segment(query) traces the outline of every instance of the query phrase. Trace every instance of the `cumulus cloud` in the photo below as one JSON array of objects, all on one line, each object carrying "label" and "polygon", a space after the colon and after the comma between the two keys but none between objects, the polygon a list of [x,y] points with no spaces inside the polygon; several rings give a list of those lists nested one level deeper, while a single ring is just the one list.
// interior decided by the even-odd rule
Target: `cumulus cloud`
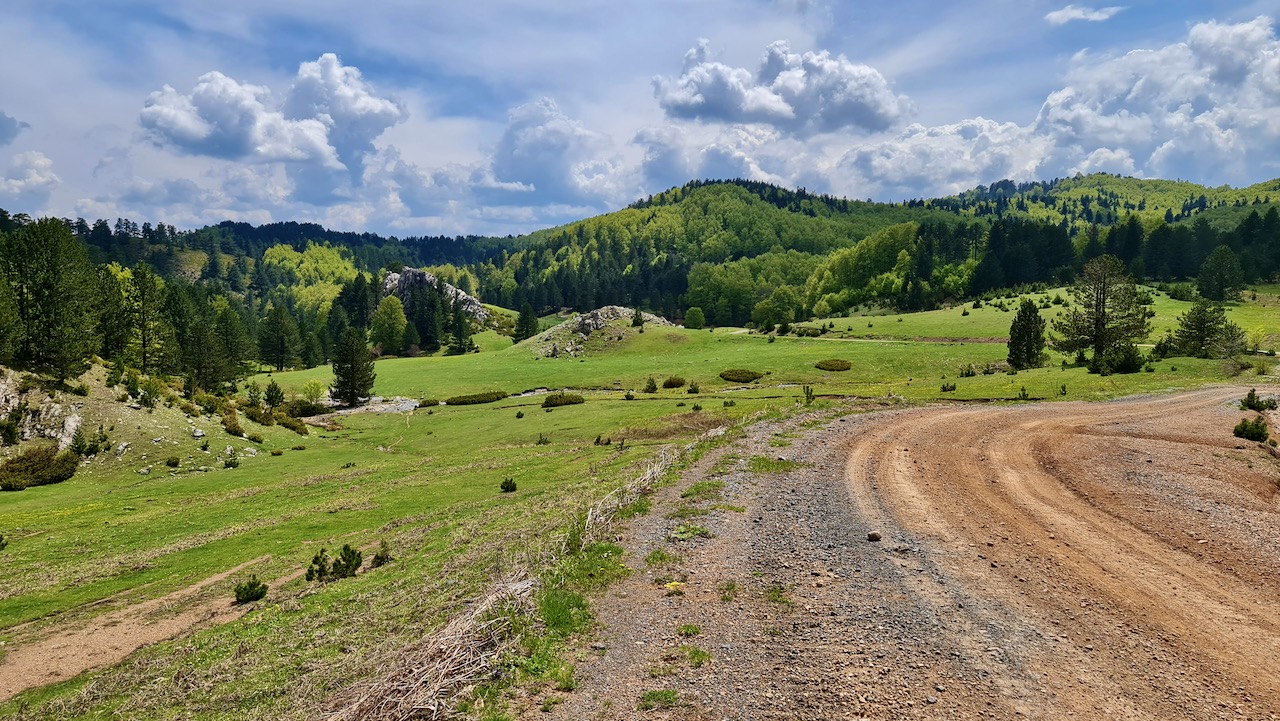
[{"label": "cumulus cloud", "polygon": [[5,146],[12,142],[21,131],[29,127],[27,123],[18,120],[0,111],[0,146]]},{"label": "cumulus cloud", "polygon": [[34,151],[17,154],[11,162],[8,173],[0,179],[0,198],[10,205],[10,209],[20,212],[34,213],[36,209],[42,207],[60,183],[60,179],[53,171],[53,162],[42,153]]},{"label": "cumulus cloud", "polygon": [[1127,8],[1123,6],[1113,6],[1096,9],[1072,4],[1061,9],[1047,13],[1044,19],[1052,25],[1059,26],[1075,21],[1103,22],[1108,20]]},{"label": "cumulus cloud", "polygon": [[526,203],[529,199],[516,197],[522,194],[535,194],[540,202],[561,203],[594,203],[606,199],[620,198],[624,192],[620,161],[615,158],[611,139],[584,126],[564,113],[552,99],[546,97],[513,109],[509,115],[507,126],[493,153],[491,164],[491,183],[487,190],[497,191],[485,195],[496,202]]},{"label": "cumulus cloud", "polygon": [[683,72],[678,78],[656,77],[653,82],[656,98],[668,117],[735,123],[762,123],[801,136],[845,130],[884,131],[913,113],[913,106],[907,97],[896,95],[882,74],[867,65],[850,62],[844,55],[834,57],[827,51],[794,54],[787,43],[779,40],[768,47],[756,73],[712,60],[708,41],[704,39],[686,54]]},{"label": "cumulus cloud", "polygon": [[327,53],[314,62],[303,62],[292,85],[280,100],[268,88],[239,82],[215,70],[200,77],[190,93],[182,93],[168,85],[149,95],[138,120],[154,144],[182,153],[252,163],[285,163],[296,198],[318,205],[348,194],[344,187],[361,180],[365,157],[374,151],[374,140],[388,128],[405,119],[407,113],[396,101],[376,94],[356,68],[343,65],[336,55]]}]

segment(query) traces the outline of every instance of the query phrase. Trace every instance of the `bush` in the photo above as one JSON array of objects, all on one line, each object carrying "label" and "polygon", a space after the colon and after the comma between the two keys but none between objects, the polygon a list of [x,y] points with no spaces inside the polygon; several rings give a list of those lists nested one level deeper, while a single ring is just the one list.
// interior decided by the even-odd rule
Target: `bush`
[{"label": "bush", "polygon": [[419,401],[419,407],[432,407],[437,406],[441,403],[438,399],[432,398],[424,398]]},{"label": "bush", "polygon": [[968,377],[974,377],[977,375],[977,371],[972,364],[965,364],[967,365],[961,368],[959,374],[961,378]]},{"label": "bush", "polygon": [[815,367],[821,370],[828,371],[849,371],[852,367],[851,362],[843,359],[826,359],[816,363]]},{"label": "bush", "polygon": [[240,437],[244,437],[244,432],[239,422],[235,409],[228,407],[224,413],[222,423],[227,433],[233,436]]},{"label": "bush", "polygon": [[307,447],[304,445],[296,445],[291,448],[291,450],[296,451],[305,451]]},{"label": "bush", "polygon": [[0,467],[0,491],[18,491],[30,487],[55,484],[71,478],[78,468],[79,456],[70,450],[59,453],[56,444],[42,443],[28,448],[20,454],[5,461]]},{"label": "bush", "polygon": [[1249,440],[1260,442],[1268,441],[1269,431],[1266,420],[1263,416],[1259,415],[1252,420],[1245,419],[1240,421],[1235,427],[1233,431],[1235,436]]},{"label": "bush", "polygon": [[313,558],[306,572],[306,580],[325,583],[343,578],[353,577],[362,564],[363,559],[362,553],[348,545],[344,544],[338,558],[331,560],[327,553],[327,549],[323,548]]},{"label": "bush", "polygon": [[250,404],[242,409],[246,417],[250,420],[260,425],[267,426],[272,426],[275,422],[274,413],[270,410],[261,407],[256,405]]},{"label": "bush", "polygon": [[541,446],[545,445],[549,445],[551,441],[547,435],[543,433],[539,433],[538,439],[534,444]]},{"label": "bush", "polygon": [[948,383],[944,382],[941,386],[940,392],[955,392],[957,388],[956,383]]},{"label": "bush", "polygon": [[172,468],[176,468],[180,465],[180,461],[179,457],[175,456],[171,456],[165,459],[165,466]]},{"label": "bush", "polygon": [[634,392],[628,390],[624,395],[624,400],[628,401],[635,400],[636,396]]},{"label": "bush", "polygon": [[652,377],[648,377],[645,386],[643,390],[646,393],[656,393],[658,389],[656,382]]},{"label": "bush", "polygon": [[82,382],[71,388],[71,392],[75,395],[84,397],[89,395],[89,389],[86,384]]},{"label": "bush", "polygon": [[671,389],[683,387],[687,381],[682,377],[673,375],[668,377],[663,381],[662,386],[665,389]]},{"label": "bush", "polygon": [[260,581],[255,574],[246,581],[237,584],[234,588],[234,592],[236,600],[236,604],[241,605],[260,600],[266,596],[268,586]]},{"label": "bush", "polygon": [[2,533],[0,536],[0,552],[7,548],[8,542]]},{"label": "bush", "polygon": [[1277,400],[1273,398],[1263,399],[1258,396],[1255,389],[1250,389],[1247,395],[1240,402],[1240,408],[1243,410],[1251,410],[1261,412],[1277,409]]},{"label": "bush", "polygon": [[746,369],[730,369],[721,372],[718,376],[727,381],[737,383],[751,383],[763,377],[765,374]]},{"label": "bush", "polygon": [[282,449],[272,449],[269,454],[274,457],[282,456],[284,452]]},{"label": "bush", "polygon": [[514,416],[518,419],[523,419],[525,414],[524,414],[522,410],[518,410],[516,416]]},{"label": "bush", "polygon": [[309,433],[306,423],[297,418],[280,411],[276,411],[275,418],[279,425],[292,431],[299,435],[307,436]]},{"label": "bush", "polygon": [[573,394],[562,392],[557,392],[547,395],[542,404],[542,408],[552,408],[562,406],[580,404],[585,402],[583,396],[577,394]]},{"label": "bush", "polygon": [[509,493],[517,491],[517,484],[513,478],[505,478],[500,485],[500,489],[502,493]]},{"label": "bush", "polygon": [[231,469],[238,468],[240,464],[239,456],[234,454],[224,459],[222,464],[224,469]]},{"label": "bush", "polygon": [[252,433],[247,436],[248,440],[256,444],[260,444],[264,442],[264,439],[262,435],[257,433]]},{"label": "bush", "polygon": [[696,394],[700,393],[700,388],[698,382],[692,382],[689,386],[686,393],[692,394]]},{"label": "bush", "polygon": [[446,399],[445,404],[453,406],[491,403],[508,397],[507,393],[500,391],[489,391],[480,393],[456,396]]},{"label": "bush", "polygon": [[379,548],[373,557],[371,563],[371,568],[379,568],[389,563],[394,559],[391,553],[389,545],[385,539],[380,542]]},{"label": "bush", "polygon": [[[305,399],[296,399],[287,403],[283,406],[284,414],[294,418],[300,418],[320,415],[329,411],[327,407],[317,403],[311,402]],[[278,410],[275,416],[278,421],[281,414]]]}]

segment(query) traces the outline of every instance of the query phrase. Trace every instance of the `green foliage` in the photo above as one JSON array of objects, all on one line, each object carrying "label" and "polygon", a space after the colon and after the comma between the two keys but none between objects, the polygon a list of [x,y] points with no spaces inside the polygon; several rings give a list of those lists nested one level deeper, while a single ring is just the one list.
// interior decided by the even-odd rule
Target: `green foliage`
[{"label": "green foliage", "polygon": [[363,558],[361,551],[352,548],[349,544],[344,544],[337,558],[330,559],[326,549],[322,548],[312,559],[307,569],[305,578],[309,582],[313,581],[325,583],[354,576],[362,564]]},{"label": "green foliage", "polygon": [[816,400],[816,395],[811,385],[803,385],[802,389],[804,397],[804,402],[806,406],[811,404]]},{"label": "green foliage", "polygon": [[177,456],[170,456],[166,458],[165,463],[166,466],[172,468],[177,468],[180,464],[180,458]]},{"label": "green foliage", "polygon": [[1018,370],[1037,367],[1042,364],[1046,341],[1045,330],[1046,324],[1039,311],[1039,307],[1033,300],[1023,298],[1009,331],[1008,352],[1008,361],[1011,366]]},{"label": "green foliage", "polygon": [[222,424],[227,433],[232,436],[241,437],[245,435],[242,426],[240,425],[236,411],[233,407],[228,406],[224,411],[222,419]]},{"label": "green foliage", "polygon": [[689,645],[682,645],[677,650],[686,657],[692,668],[700,668],[710,661],[712,657],[710,653],[705,650],[695,646]]},{"label": "green foliage", "polygon": [[539,321],[536,312],[530,303],[526,302],[522,306],[515,327],[515,332],[513,336],[513,341],[517,343],[537,335],[539,331]]},{"label": "green foliage", "polygon": [[1245,285],[1244,274],[1239,258],[1227,245],[1220,245],[1212,251],[1201,265],[1197,279],[1197,289],[1204,298],[1214,301],[1237,300]]},{"label": "green foliage", "polygon": [[59,453],[56,444],[48,443],[38,443],[28,447],[19,454],[0,463],[0,491],[19,491],[25,488],[59,483],[73,477],[79,465],[79,455],[69,450]]},{"label": "green foliage", "polygon": [[239,467],[240,463],[239,454],[233,452],[223,460],[222,465],[224,469],[234,469]]},{"label": "green foliage", "polygon": [[676,708],[679,704],[679,696],[677,691],[673,690],[664,689],[662,690],[652,690],[644,692],[641,696],[637,704],[638,709],[644,711],[660,709],[667,709]]},{"label": "green foliage", "polygon": [[701,628],[695,624],[683,624],[677,627],[676,632],[679,637],[689,638],[697,636],[701,634]]},{"label": "green foliage", "polygon": [[644,559],[646,565],[653,567],[671,566],[679,563],[681,559],[678,555],[669,552],[662,548],[658,548],[646,555]]},{"label": "green foliage", "polygon": [[825,359],[817,362],[814,366],[820,370],[838,372],[847,371],[852,368],[852,363],[846,359]]},{"label": "green foliage", "polygon": [[391,553],[390,547],[387,541],[384,539],[380,541],[378,550],[373,557],[371,561],[371,568],[379,568],[388,564],[394,559]]},{"label": "green foliage", "polygon": [[349,407],[357,405],[361,399],[371,395],[376,376],[373,357],[366,345],[362,332],[355,328],[348,328],[344,334],[335,354],[332,366],[334,377],[330,392],[333,398]]},{"label": "green foliage", "polygon": [[299,435],[306,436],[310,434],[307,426],[304,422],[293,416],[283,412],[277,411],[274,418],[279,425],[292,431]]},{"label": "green foliage", "polygon": [[1131,278],[1127,275],[1121,262],[1113,256],[1103,255],[1086,264],[1082,273],[1070,290],[1074,305],[1063,312],[1053,323],[1053,329],[1058,335],[1054,341],[1055,349],[1067,354],[1076,354],[1092,349],[1094,364],[1100,363],[1107,351],[1124,344],[1131,344],[1144,340],[1150,333],[1152,312],[1147,309]]},{"label": "green foliage", "polygon": [[0,552],[6,549],[8,545],[8,541],[5,537],[4,534],[0,534]]},{"label": "green foliage", "polygon": [[680,376],[673,375],[668,377],[663,381],[662,386],[665,389],[671,389],[683,387],[686,383],[686,380]]},{"label": "green foliage", "polygon": [[246,436],[246,439],[256,444],[260,444],[264,442],[264,439],[262,435],[258,433],[251,433]]},{"label": "green foliage", "polygon": [[241,605],[260,600],[266,596],[268,590],[268,586],[259,580],[256,575],[252,575],[249,579],[237,584],[234,588],[234,593],[237,605]]},{"label": "green foliage", "polygon": [[1171,342],[1162,345],[1157,343],[1157,355],[1169,355],[1173,349],[1183,355],[1206,358],[1213,357],[1230,357],[1242,351],[1243,332],[1226,318],[1225,308],[1202,297],[1188,310],[1178,317],[1178,325]]},{"label": "green foliage", "polygon": [[578,394],[573,394],[565,392],[556,392],[547,395],[543,400],[542,407],[547,408],[552,408],[562,406],[580,404],[585,402],[584,397]]},{"label": "green foliage", "polygon": [[1264,399],[1258,396],[1256,389],[1251,388],[1247,394],[1240,402],[1240,408],[1243,410],[1251,410],[1259,412],[1271,411],[1277,409],[1277,399],[1273,397]]},{"label": "green foliage", "polygon": [[672,540],[679,541],[684,541],[691,540],[695,538],[712,538],[714,535],[706,528],[699,525],[688,523],[681,523],[670,531],[669,536]]},{"label": "green foliage", "polygon": [[695,381],[690,383],[687,389],[687,394],[696,394],[700,393],[700,388],[699,384]]},{"label": "green foliage", "polygon": [[381,354],[393,354],[398,352],[403,344],[407,320],[402,301],[394,295],[389,295],[381,301],[371,317],[369,331],[370,341]]},{"label": "green foliage", "polygon": [[683,325],[686,329],[695,330],[700,330],[704,328],[706,324],[705,314],[702,308],[697,306],[692,306],[686,311]]},{"label": "green foliage", "polygon": [[302,341],[297,323],[293,316],[282,306],[272,306],[259,328],[259,346],[261,358],[279,371],[289,366],[293,366],[298,360],[302,345]]},{"label": "green foliage", "polygon": [[751,383],[763,377],[765,374],[746,369],[730,369],[721,372],[718,376],[727,381],[737,383]]},{"label": "green foliage", "polygon": [[1233,430],[1233,434],[1237,437],[1258,442],[1266,442],[1269,436],[1269,430],[1267,422],[1264,416],[1258,415],[1253,420],[1245,419],[1240,421]]},{"label": "green foliage", "polygon": [[454,396],[446,399],[445,404],[452,406],[482,404],[495,402],[507,398],[508,394],[502,391],[489,391],[478,393]]},{"label": "green foliage", "polygon": [[272,378],[267,387],[263,399],[266,407],[273,410],[285,403],[285,395],[283,391],[276,381]]},{"label": "green foliage", "polygon": [[503,493],[514,493],[517,489],[517,483],[513,478],[507,477],[500,483],[500,491]]},{"label": "green foliage", "polygon": [[643,392],[648,393],[656,393],[658,389],[656,382],[652,376],[651,376],[646,379],[646,381]]},{"label": "green foliage", "polygon": [[781,458],[771,458],[764,456],[753,456],[748,463],[748,467],[752,473],[784,473],[802,467],[804,464],[800,462],[788,460]]}]

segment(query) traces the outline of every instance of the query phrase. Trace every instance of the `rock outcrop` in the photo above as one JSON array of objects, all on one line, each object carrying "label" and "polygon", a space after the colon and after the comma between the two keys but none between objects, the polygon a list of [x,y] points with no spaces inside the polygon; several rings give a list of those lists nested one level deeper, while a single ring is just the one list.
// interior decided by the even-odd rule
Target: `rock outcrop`
[{"label": "rock outcrop", "polygon": [[[593,335],[604,335],[609,340],[621,340],[630,330],[630,323],[634,316],[634,310],[619,306],[606,306],[589,312],[574,315],[564,322],[528,340],[538,353],[546,357],[559,357],[563,355],[576,357],[586,352],[585,342]],[[646,326],[661,327],[675,327],[672,323],[659,316],[641,312]]]},{"label": "rock outcrop", "polygon": [[388,273],[384,281],[383,288],[384,294],[392,294],[404,301],[415,288],[434,290],[438,284],[443,286],[445,296],[452,302],[460,298],[462,303],[464,313],[485,325],[489,324],[491,314],[478,299],[450,284],[442,281],[432,274],[424,270],[407,268],[402,273]]}]

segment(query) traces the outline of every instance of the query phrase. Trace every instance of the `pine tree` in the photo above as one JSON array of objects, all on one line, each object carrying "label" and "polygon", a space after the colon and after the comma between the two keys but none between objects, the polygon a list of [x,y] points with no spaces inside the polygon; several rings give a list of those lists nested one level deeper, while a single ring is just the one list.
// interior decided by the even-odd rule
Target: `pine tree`
[{"label": "pine tree", "polygon": [[1023,299],[1010,328],[1008,346],[1008,361],[1011,366],[1019,370],[1039,366],[1042,360],[1046,341],[1045,334],[1045,321],[1040,315],[1038,305],[1030,299]]},{"label": "pine tree", "polygon": [[260,328],[259,346],[261,358],[279,371],[294,363],[298,357],[301,345],[301,340],[297,324],[291,314],[281,306],[274,306],[263,321]]},{"label": "pine tree", "polygon": [[644,320],[642,312],[638,306],[637,306],[634,311],[631,323],[632,327],[637,327],[642,328],[644,324]]},{"label": "pine tree", "polygon": [[1225,245],[1220,245],[1211,252],[1202,265],[1197,280],[1197,288],[1200,294],[1206,298],[1213,301],[1236,300],[1245,284],[1243,272],[1239,259],[1233,251]]},{"label": "pine tree", "polygon": [[452,341],[448,349],[448,355],[460,355],[469,352],[472,348],[470,325],[463,308],[460,300],[454,304],[451,326]]},{"label": "pine tree", "polygon": [[334,380],[331,390],[332,396],[340,402],[348,406],[357,405],[361,398],[368,397],[371,393],[376,376],[373,356],[366,345],[363,333],[358,328],[348,328],[339,342],[333,362]]},{"label": "pine tree", "polygon": [[537,334],[539,321],[533,306],[526,301],[521,308],[515,327],[515,333],[513,337],[514,342],[518,343]]},{"label": "pine tree", "polygon": [[269,383],[264,393],[263,400],[267,408],[274,410],[276,408],[284,404],[285,398],[284,391],[273,378]]},{"label": "pine tree", "polygon": [[1093,350],[1093,363],[1100,363],[1106,352],[1121,345],[1139,342],[1149,335],[1152,312],[1144,306],[1131,278],[1126,275],[1122,264],[1113,256],[1103,255],[1087,263],[1078,279],[1070,290],[1074,305],[1053,322],[1053,329],[1059,336],[1053,341],[1056,348],[1063,353],[1082,353],[1087,350]]}]

